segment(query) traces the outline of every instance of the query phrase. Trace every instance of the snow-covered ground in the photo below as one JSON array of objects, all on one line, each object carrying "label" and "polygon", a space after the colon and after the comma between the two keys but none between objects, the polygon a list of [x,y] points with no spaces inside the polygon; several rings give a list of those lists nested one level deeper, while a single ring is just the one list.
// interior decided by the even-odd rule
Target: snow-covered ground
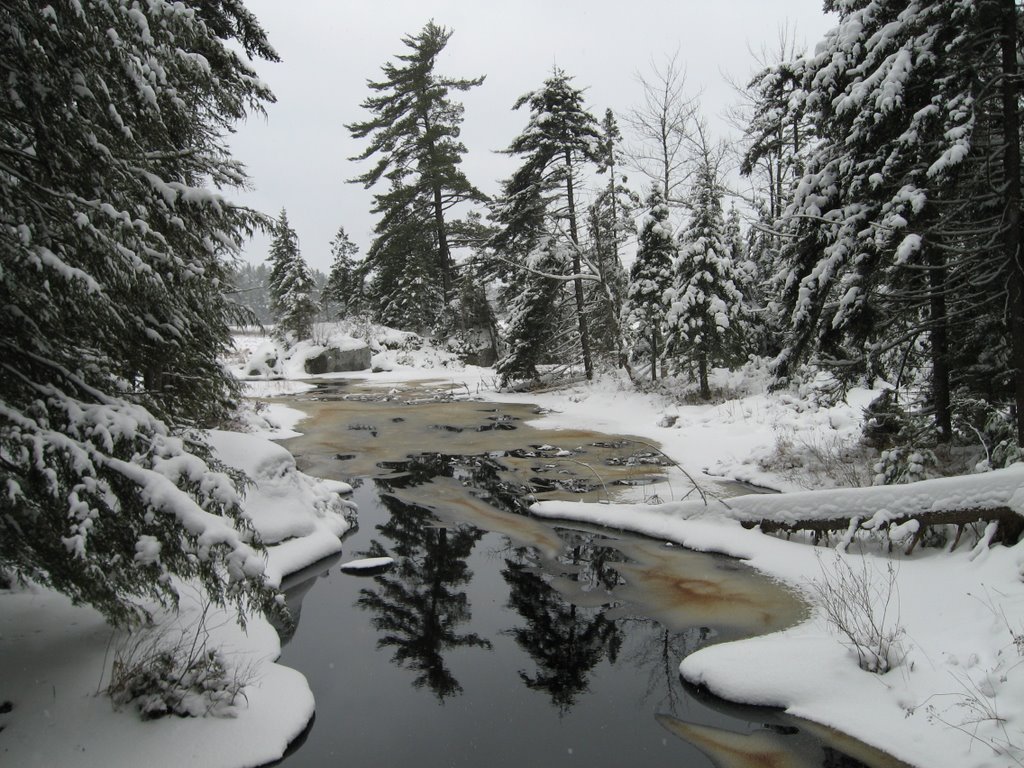
[{"label": "snow-covered ground", "polygon": [[[427,379],[485,399],[536,403],[549,410],[536,425],[626,433],[657,442],[682,468],[671,470],[662,505],[547,502],[535,508],[538,514],[629,528],[690,547],[732,554],[817,601],[826,580],[860,579],[874,596],[875,607],[888,603],[881,629],[891,635],[893,668],[883,676],[860,669],[856,652],[817,607],[802,624],[773,635],[709,647],[689,656],[680,667],[685,677],[733,700],[782,707],[807,719],[833,726],[921,768],[979,768],[1024,764],[1024,547],[917,548],[913,555],[891,554],[877,543],[855,544],[846,552],[778,538],[740,526],[741,517],[858,513],[870,517],[945,505],[1007,506],[1024,514],[1024,468],[891,489],[836,490],[853,479],[870,482],[870,471],[849,461],[829,462],[828,456],[857,451],[862,409],[878,392],[853,391],[845,401],[832,404],[813,381],[797,392],[765,395],[763,373],[751,366],[738,375],[718,372],[715,384],[722,396],[713,404],[687,404],[684,394],[640,393],[614,375],[559,390],[521,395],[495,392],[493,370],[460,365],[453,357],[405,339],[378,340],[374,365],[382,371],[333,374],[337,378],[359,378],[389,390]],[[102,694],[110,631],[94,611],[73,607],[54,593],[31,590],[0,595],[0,701],[15,700],[14,710],[0,716],[0,754],[9,765],[192,764],[230,767],[256,764],[276,757],[305,724],[315,706],[302,675],[277,665],[278,637],[266,622],[253,619],[244,634],[226,616],[211,620],[214,641],[256,665],[255,681],[231,718],[168,718],[142,723],[132,711],[116,711]],[[217,432],[211,439],[222,457],[261,480],[249,496],[251,518],[277,544],[270,549],[270,570],[282,575],[336,548],[344,522],[330,500],[337,489],[297,474],[286,453],[258,432],[245,437]],[[251,396],[266,397],[309,388],[295,367],[245,382]],[[717,501],[716,496],[734,492],[722,479],[740,479],[788,493]],[[292,435],[301,413],[274,405],[264,412],[277,422],[277,436]],[[237,364],[245,363],[266,339],[243,340]],[[696,478],[709,494],[708,507],[690,493],[686,474]],[[294,520],[284,525],[265,511],[284,502]],[[182,623],[193,621],[199,607],[185,595]]]},{"label": "snow-covered ground", "polygon": [[[739,518],[857,514],[878,519],[907,510],[1005,506],[1024,514],[1024,466],[993,473],[893,487],[837,489],[852,481],[871,484],[871,456],[858,446],[864,409],[879,391],[856,390],[836,404],[824,394],[828,382],[812,381],[796,392],[765,394],[763,373],[752,367],[739,374],[717,373],[716,385],[724,395],[713,404],[685,404],[685,397],[639,392],[614,375],[560,390],[518,395],[494,392],[489,371],[448,364],[442,368],[400,364],[368,378],[384,389],[440,375],[457,386],[488,399],[534,402],[549,410],[536,424],[546,428],[584,428],[636,435],[656,442],[710,493],[708,508],[691,494],[688,501],[651,506],[548,502],[536,507],[538,514],[604,524],[634,530],[698,549],[732,554],[803,594],[809,602],[818,602],[825,582],[854,581],[869,589],[882,633],[890,635],[892,669],[883,675],[861,670],[856,651],[817,606],[806,621],[782,633],[709,647],[688,657],[681,665],[683,676],[735,701],[778,706],[807,719],[834,727],[922,768],[978,768],[1024,764],[1024,546],[918,548],[908,557],[877,542],[855,544],[845,553],[742,528]],[[721,488],[716,479],[739,479],[787,493],[729,499],[727,508],[712,498]],[[676,471],[663,498],[683,498],[690,483]]]},{"label": "snow-covered ground", "polygon": [[[304,371],[305,362],[329,346],[345,350],[359,344],[367,344],[372,352],[371,365],[380,372],[372,374],[367,370],[324,374],[316,377],[320,380],[341,379],[366,379],[368,384],[388,385],[426,379],[449,382],[460,387],[469,387],[473,394],[496,388],[497,377],[492,369],[462,364],[456,355],[430,345],[417,335],[380,326],[347,322],[316,324],[317,342],[305,341],[288,348],[265,333],[248,332],[235,334],[236,351],[230,362],[232,372],[245,383],[249,397],[271,397],[307,391],[313,387],[302,380],[310,378]],[[358,341],[352,334],[359,334]]]},{"label": "snow-covered ground", "polygon": [[[707,648],[688,657],[680,666],[684,677],[734,701],[776,706],[807,719],[832,726],[922,768],[978,768],[1024,764],[1024,545],[917,549],[910,558],[877,543],[851,547],[847,554],[742,528],[739,518],[860,515],[866,518],[929,509],[1008,507],[1024,515],[1024,464],[997,472],[897,486],[830,490],[728,499],[728,508],[712,499],[707,507],[699,500],[653,506],[546,502],[534,508],[538,514],[630,529],[700,550],[736,556],[815,601],[825,578],[834,584],[851,574],[871,591],[877,619],[893,635],[895,668],[883,675],[861,670],[856,652],[827,620],[819,606],[804,623],[781,633]],[[856,390],[845,402],[827,407],[814,405],[814,398],[746,393],[738,386],[735,397],[715,405],[680,405],[664,396],[639,394],[609,378],[592,385],[524,397],[552,410],[537,423],[546,427],[584,427],[649,436],[699,481],[702,470],[791,492],[814,481],[834,485],[834,469],[812,466],[822,446],[852,445],[858,436],[862,409],[875,394]],[[781,439],[788,443],[799,466],[772,470]],[[889,564],[895,577],[889,590]]]},{"label": "snow-covered ground", "polygon": [[[120,642],[96,610],[76,605],[53,591],[33,587],[0,592],[0,703],[11,701],[10,711],[0,715],[0,764],[11,766],[169,766],[189,765],[230,768],[259,765],[280,757],[289,743],[305,728],[314,711],[313,697],[303,674],[275,663],[281,649],[278,634],[265,618],[251,617],[244,631],[235,623],[233,613],[211,608],[205,613],[196,593],[184,584],[179,615],[162,617],[160,634],[172,642],[182,636],[189,643],[201,624],[210,634],[206,647],[220,649],[225,659],[250,681],[225,717],[167,717],[144,722],[131,706],[117,710],[103,691],[110,681],[111,666]],[[297,471],[291,455],[266,437],[288,436],[288,430],[272,428],[271,420],[290,428],[301,413],[273,405],[252,434],[213,432],[209,440],[223,462],[245,471],[255,482],[245,497],[245,511],[269,545],[266,573],[275,581],[341,549],[340,535],[350,526],[351,508],[339,494],[352,490],[346,484],[312,478]]]}]

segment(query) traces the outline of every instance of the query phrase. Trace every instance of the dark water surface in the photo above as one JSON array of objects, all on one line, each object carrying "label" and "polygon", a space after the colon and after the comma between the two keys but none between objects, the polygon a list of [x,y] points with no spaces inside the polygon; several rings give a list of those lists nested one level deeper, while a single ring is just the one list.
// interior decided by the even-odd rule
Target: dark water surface
[{"label": "dark water surface", "polygon": [[[707,644],[777,630],[798,620],[805,609],[794,596],[731,558],[700,554],[639,537],[555,525],[522,515],[522,493],[584,492],[595,473],[603,476],[599,496],[636,450],[605,436],[557,433],[560,445],[528,428],[477,431],[473,425],[522,421],[523,412],[480,403],[388,403],[333,399],[304,402],[314,419],[301,425],[306,435],[287,444],[308,472],[356,481],[360,528],[346,540],[344,555],[294,576],[288,588],[289,601],[300,622],[284,648],[282,662],[305,673],[317,701],[317,719],[283,764],[287,766],[570,766],[820,766],[827,768],[899,765],[894,761],[840,735],[809,728],[770,710],[735,707],[682,686],[677,667],[683,656]],[[383,555],[395,558],[394,568],[369,577],[341,573],[339,562]],[[538,456],[537,445],[574,454],[569,465],[557,463],[565,456]],[[618,446],[620,457],[597,452],[593,442]],[[552,491],[542,475],[557,476],[561,487]],[[481,450],[480,435],[498,438]]]}]

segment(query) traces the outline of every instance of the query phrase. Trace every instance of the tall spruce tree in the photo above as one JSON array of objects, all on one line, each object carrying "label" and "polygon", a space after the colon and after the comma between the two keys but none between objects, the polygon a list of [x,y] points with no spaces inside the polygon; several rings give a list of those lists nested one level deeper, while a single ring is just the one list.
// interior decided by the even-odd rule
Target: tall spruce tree
[{"label": "tall spruce tree", "polygon": [[[496,215],[501,230],[494,240],[495,249],[509,256],[530,251],[542,242],[547,254],[546,262],[556,270],[553,275],[570,275],[572,285],[580,353],[587,379],[594,377],[584,287],[581,240],[577,211],[578,178],[582,165],[598,162],[599,131],[595,118],[584,106],[583,91],[572,86],[570,77],[557,67],[541,89],[527,93],[516,101],[513,109],[529,108],[528,126],[511,142],[505,153],[523,158],[521,165],[504,184]],[[550,258],[561,253],[569,255],[562,264]],[[552,239],[562,239],[564,248],[552,243]],[[514,346],[521,340],[512,336],[509,343]],[[546,289],[533,293],[546,294]]]},{"label": "tall spruce tree", "polygon": [[786,220],[790,242],[785,253],[789,268],[790,338],[776,365],[783,377],[797,361],[813,355],[842,371],[898,374],[914,361],[920,340],[925,340],[929,358],[915,363],[930,379],[930,399],[923,405],[934,413],[937,435],[947,439],[951,430],[952,391],[962,386],[966,393],[1015,404],[1019,442],[1024,430],[1024,268],[1019,261],[1020,225],[1019,26],[1022,14],[1012,0],[973,0],[969,2],[832,2],[841,19],[807,63],[797,102],[805,105],[811,120],[825,132],[815,147]]},{"label": "tall spruce tree", "polygon": [[299,250],[297,234],[288,222],[286,210],[282,209],[275,227],[269,255],[270,273],[268,286],[272,310],[277,323],[276,330],[278,336],[283,339],[290,335],[296,340],[310,339],[317,308],[314,298],[315,283],[311,273]]},{"label": "tall spruce tree", "polygon": [[[361,161],[376,158],[371,169],[351,180],[370,188],[387,179],[390,189],[375,196],[375,211],[382,215],[382,224],[392,218],[401,220],[403,227],[415,226],[431,232],[432,265],[411,264],[417,275],[404,283],[427,276],[438,280],[437,300],[428,308],[436,319],[453,297],[455,288],[455,269],[451,251],[452,235],[451,209],[461,203],[485,201],[485,197],[466,177],[459,166],[467,149],[459,140],[464,107],[450,96],[453,91],[466,91],[482,83],[485,78],[455,79],[435,73],[436,62],[453,33],[430,20],[417,35],[402,38],[409,51],[382,66],[384,79],[367,83],[374,94],[361,104],[371,118],[346,126],[354,139],[369,139],[363,152],[351,159]],[[366,254],[372,268],[377,268],[374,258],[389,252],[378,246]],[[389,239],[392,235],[387,226],[377,226],[378,239]],[[408,241],[408,230],[400,236]]]},{"label": "tall spruce tree", "polygon": [[246,56],[277,60],[257,20],[238,1],[117,3],[89,1],[43,5],[27,0],[8,0],[0,13],[0,58],[5,89],[0,112],[0,465],[0,571],[61,590],[77,602],[93,604],[115,623],[139,618],[154,601],[174,605],[179,581],[195,579],[215,603],[234,602],[241,610],[274,604],[262,575],[264,567],[231,480],[217,469],[193,427],[214,425],[228,413],[238,389],[217,359],[230,348],[231,307],[223,295],[230,261],[259,217],[225,199],[217,189],[245,184],[245,172],[227,151],[224,139],[235,122],[273,97],[253,74]]},{"label": "tall spruce tree", "polygon": [[595,204],[601,211],[598,217],[602,224],[601,231],[595,234],[598,241],[594,245],[599,252],[607,254],[607,260],[621,265],[620,252],[624,243],[636,235],[633,219],[640,202],[638,196],[627,187],[627,178],[622,172],[623,163],[622,138],[618,123],[612,110],[607,108],[600,127],[600,136],[597,147],[598,174],[607,174],[607,183],[596,199]]},{"label": "tall spruce tree", "polygon": [[696,366],[700,394],[703,399],[710,399],[709,369],[714,365],[732,362],[741,356],[747,306],[737,286],[739,279],[726,237],[722,206],[722,187],[718,168],[721,154],[703,140],[689,200],[691,214],[689,223],[680,234],[681,245],[675,267],[674,284],[666,295],[669,305],[666,322],[670,335],[670,350],[676,357]]},{"label": "tall spruce tree", "polygon": [[421,334],[428,333],[439,317],[444,304],[437,268],[435,230],[424,226],[416,205],[416,190],[395,180],[392,185],[392,204],[375,228],[376,236],[366,256],[366,262],[373,270],[368,292],[374,307],[374,316],[377,321],[389,326],[411,330]]},{"label": "tall spruce tree", "polygon": [[622,163],[621,134],[614,113],[608,108],[601,123],[598,147],[598,174],[607,174],[607,183],[598,193],[587,212],[587,228],[589,236],[590,265],[601,280],[598,284],[587,286],[587,305],[592,307],[593,329],[596,351],[601,352],[614,350],[618,355],[620,367],[624,368],[632,379],[633,375],[629,360],[628,346],[621,322],[628,278],[620,256],[623,246],[636,235],[634,218],[640,205],[639,197],[627,186],[627,177],[621,173]]},{"label": "tall spruce tree", "polygon": [[674,284],[674,270],[677,253],[675,239],[669,224],[669,209],[663,198],[660,186],[655,186],[647,200],[648,212],[642,225],[636,259],[630,271],[627,301],[625,309],[627,324],[639,342],[638,346],[645,348],[649,359],[651,380],[656,381],[658,374],[658,362],[664,352],[662,343],[668,306],[665,297]]},{"label": "tall spruce tree", "polygon": [[764,50],[759,59],[761,66],[745,86],[736,88],[743,102],[735,112],[735,123],[744,132],[740,142],[740,173],[749,180],[757,224],[747,231],[745,276],[751,279],[744,291],[751,305],[759,307],[754,332],[754,348],[764,355],[775,356],[779,353],[787,322],[783,305],[778,299],[785,291],[785,280],[788,270],[781,256],[784,240],[780,220],[792,201],[797,181],[804,172],[807,156],[818,140],[818,131],[807,111],[802,86],[806,62],[795,42],[795,30],[782,29],[775,51]]},{"label": "tall spruce tree", "polygon": [[337,234],[331,242],[332,265],[321,295],[321,303],[328,314],[341,318],[358,312],[364,308],[364,284],[362,271],[354,261],[359,248],[351,241],[343,226],[339,228]]}]

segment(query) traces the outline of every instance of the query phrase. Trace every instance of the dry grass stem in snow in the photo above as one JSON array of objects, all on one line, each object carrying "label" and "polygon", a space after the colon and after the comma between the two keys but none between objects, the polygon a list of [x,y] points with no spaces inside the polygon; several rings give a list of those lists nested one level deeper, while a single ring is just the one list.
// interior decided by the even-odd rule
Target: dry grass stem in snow
[{"label": "dry grass stem in snow", "polygon": [[1018,766],[1024,766],[1024,750],[1021,746],[1023,734],[1019,730],[1012,734],[1008,728],[1006,718],[999,714],[995,680],[987,674],[981,684],[966,675],[952,675],[961,691],[944,695],[954,697],[954,703],[940,710],[935,704],[929,704],[926,708],[929,720],[957,730],[967,735],[974,741],[989,747],[995,754],[1008,759]]},{"label": "dry grass stem in snow", "polygon": [[217,716],[232,717],[238,697],[245,698],[243,690],[254,679],[254,664],[239,664],[225,656],[221,649],[209,647],[209,630],[206,624],[208,609],[207,605],[192,627],[178,628],[168,624],[131,630],[116,643],[110,681],[106,691],[117,708],[132,704],[138,709],[143,719],[152,719],[170,715],[185,717]]},{"label": "dry grass stem in snow", "polygon": [[777,473],[788,481],[809,489],[825,487],[862,487],[871,485],[871,469],[873,461],[870,449],[860,444],[858,440],[844,437],[838,434],[797,433],[795,429],[777,426],[774,450],[759,462],[763,470]]},{"label": "dry grass stem in snow", "polygon": [[903,646],[904,628],[900,625],[897,571],[892,561],[888,562],[885,573],[880,573],[868,564],[867,559],[862,557],[860,568],[854,568],[847,556],[837,553],[831,566],[827,565],[818,557],[822,575],[810,583],[815,602],[824,612],[829,624],[841,635],[843,644],[856,652],[859,666],[866,671],[884,674],[899,664],[907,654]]}]

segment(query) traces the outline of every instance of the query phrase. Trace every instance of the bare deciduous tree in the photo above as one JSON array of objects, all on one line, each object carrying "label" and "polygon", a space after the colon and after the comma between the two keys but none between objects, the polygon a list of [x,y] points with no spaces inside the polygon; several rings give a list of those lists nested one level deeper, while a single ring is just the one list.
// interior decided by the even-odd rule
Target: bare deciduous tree
[{"label": "bare deciduous tree", "polygon": [[625,120],[634,138],[627,154],[630,165],[659,186],[663,197],[669,206],[677,206],[683,203],[681,191],[689,176],[689,135],[692,121],[697,113],[697,99],[686,93],[686,72],[680,62],[678,50],[659,64],[652,62],[652,72],[648,75],[637,74],[643,93],[641,103],[626,116]]}]

